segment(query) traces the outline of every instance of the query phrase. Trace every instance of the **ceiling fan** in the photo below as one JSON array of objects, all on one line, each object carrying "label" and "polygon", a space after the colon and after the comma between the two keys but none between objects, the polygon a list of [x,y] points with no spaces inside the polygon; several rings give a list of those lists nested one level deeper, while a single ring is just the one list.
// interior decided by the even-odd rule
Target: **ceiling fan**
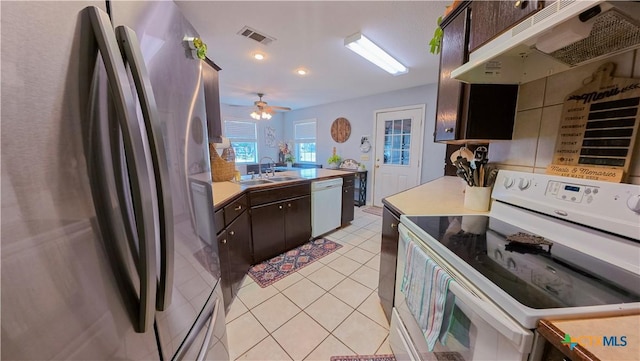
[{"label": "ceiling fan", "polygon": [[257,120],[262,119],[271,119],[272,115],[275,111],[289,111],[292,109],[288,107],[270,105],[266,102],[261,99],[265,95],[262,93],[257,93],[260,99],[254,102],[254,111],[249,115],[253,118]]}]

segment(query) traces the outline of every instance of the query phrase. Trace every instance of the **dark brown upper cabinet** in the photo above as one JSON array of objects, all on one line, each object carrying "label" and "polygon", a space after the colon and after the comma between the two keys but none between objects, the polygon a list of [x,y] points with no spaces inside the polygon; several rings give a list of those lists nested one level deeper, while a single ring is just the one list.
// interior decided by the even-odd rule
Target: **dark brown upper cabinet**
[{"label": "dark brown upper cabinet", "polygon": [[484,84],[467,84],[450,77],[451,72],[468,61],[469,50],[470,26],[472,19],[472,13],[471,2],[467,1],[462,3],[447,16],[441,23],[444,34],[442,41],[435,133],[434,138],[435,142],[454,143],[487,143],[492,140],[503,139],[511,139],[514,121],[518,89],[518,85]]},{"label": "dark brown upper cabinet", "polygon": [[544,1],[473,1],[470,6],[472,10],[471,33],[469,44],[470,53],[471,52],[501,34],[505,31],[539,10],[544,5]]},{"label": "dark brown upper cabinet", "polygon": [[203,62],[202,73],[205,97],[205,103],[207,118],[208,136],[210,142],[216,142],[218,143],[222,141],[222,125],[219,86],[219,77],[218,72],[222,69],[206,57]]}]

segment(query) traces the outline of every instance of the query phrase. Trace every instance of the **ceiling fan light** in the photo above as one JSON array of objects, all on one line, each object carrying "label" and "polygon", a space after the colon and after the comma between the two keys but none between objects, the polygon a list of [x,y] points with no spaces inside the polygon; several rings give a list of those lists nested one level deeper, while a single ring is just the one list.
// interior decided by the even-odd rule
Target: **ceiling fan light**
[{"label": "ceiling fan light", "polygon": [[272,117],[272,115],[267,112],[263,111],[262,114],[262,118],[265,119],[271,119]]},{"label": "ceiling fan light", "polygon": [[393,75],[397,75],[407,73],[408,69],[402,64],[375,44],[361,33],[356,33],[344,39],[344,46],[353,51],[379,67]]},{"label": "ceiling fan light", "polygon": [[259,114],[255,111],[254,111],[249,115],[254,119],[259,120],[260,118],[260,114]]}]

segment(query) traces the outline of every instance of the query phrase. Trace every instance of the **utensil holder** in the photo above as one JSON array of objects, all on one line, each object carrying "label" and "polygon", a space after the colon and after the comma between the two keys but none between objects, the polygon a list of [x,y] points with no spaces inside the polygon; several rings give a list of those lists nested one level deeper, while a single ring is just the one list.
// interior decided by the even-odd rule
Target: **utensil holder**
[{"label": "utensil holder", "polygon": [[472,187],[467,185],[465,189],[464,207],[471,210],[480,211],[488,211],[490,206],[491,196],[492,187]]}]

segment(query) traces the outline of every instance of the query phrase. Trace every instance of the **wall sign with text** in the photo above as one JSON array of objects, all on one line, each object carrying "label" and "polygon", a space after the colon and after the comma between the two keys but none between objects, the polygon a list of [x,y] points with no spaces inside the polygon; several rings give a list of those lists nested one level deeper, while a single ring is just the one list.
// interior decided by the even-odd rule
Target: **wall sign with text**
[{"label": "wall sign with text", "polygon": [[615,63],[606,63],[599,67],[588,84],[568,95],[565,99],[552,164],[547,167],[546,173],[576,178],[621,182],[628,171],[638,130],[640,99],[640,79],[611,77],[615,68]]}]

